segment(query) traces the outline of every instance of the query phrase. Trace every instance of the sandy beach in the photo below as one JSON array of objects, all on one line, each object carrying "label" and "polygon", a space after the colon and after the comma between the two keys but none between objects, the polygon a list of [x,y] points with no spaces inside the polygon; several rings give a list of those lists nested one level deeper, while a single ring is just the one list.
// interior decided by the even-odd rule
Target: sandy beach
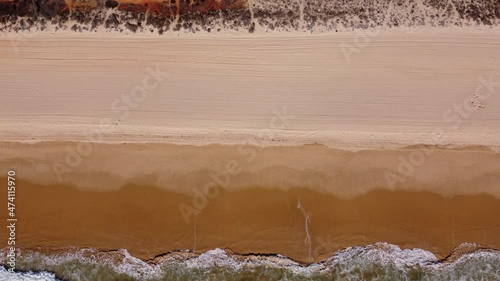
[{"label": "sandy beach", "polygon": [[[443,258],[462,243],[473,241],[484,247],[497,248],[499,244],[500,225],[491,214],[500,211],[498,199],[485,195],[456,196],[452,198],[445,198],[429,192],[395,191],[373,191],[353,199],[342,199],[305,189],[287,190],[252,188],[235,192],[223,192],[209,203],[192,224],[186,224],[178,209],[179,203],[191,204],[191,197],[144,186],[128,186],[116,192],[99,193],[82,191],[66,186],[44,187],[23,182],[19,197],[23,204],[18,213],[23,222],[19,229],[19,243],[25,248],[48,252],[76,246],[108,250],[125,248],[134,256],[146,260],[174,250],[186,249],[199,253],[216,248],[229,249],[240,254],[259,253],[263,254],[278,253],[305,263],[322,260],[338,250],[355,245],[362,246],[384,241],[406,248],[420,248],[428,250]],[[302,212],[297,206],[298,196],[310,219],[308,226]]]},{"label": "sandy beach", "polygon": [[471,30],[463,29],[431,29],[427,32],[406,30],[380,32],[361,45],[354,45],[360,38],[358,33],[304,35],[265,35],[253,37],[231,35],[186,37],[158,39],[101,34],[40,33],[29,39],[21,37],[17,53],[12,48],[12,40],[0,40],[3,84],[2,99],[6,106],[0,115],[2,139],[29,141],[54,140],[113,140],[113,136],[126,136],[125,140],[142,141],[164,141],[189,144],[226,143],[241,144],[256,135],[286,144],[317,143],[344,149],[394,147],[419,144],[499,147],[500,95],[496,94],[500,77],[499,50],[500,38],[498,29]]},{"label": "sandy beach", "polygon": [[416,247],[428,250],[444,258],[459,244],[473,241],[484,247],[498,248],[500,225],[492,214],[498,212],[500,196],[498,186],[500,154],[489,149],[473,147],[460,149],[425,147],[352,151],[339,150],[320,145],[262,147],[229,145],[194,146],[190,145],[126,143],[92,144],[92,151],[76,166],[66,161],[69,149],[78,147],[76,142],[46,142],[30,144],[4,142],[0,147],[5,153],[0,162],[3,171],[14,166],[21,181],[18,185],[19,215],[23,222],[19,228],[19,243],[28,249],[48,250],[69,247],[90,247],[105,250],[126,248],[132,255],[146,260],[170,251],[188,249],[198,253],[215,248],[225,248],[241,254],[256,253],[268,254],[279,253],[302,262],[318,261],[338,250],[355,245],[369,245],[381,240],[407,248]]},{"label": "sandy beach", "polygon": [[[104,250],[126,249],[132,256],[147,260],[171,251],[188,250],[199,254],[218,247],[240,254],[280,254],[305,264],[323,260],[343,248],[386,242],[406,248],[421,248],[445,259],[459,244],[470,243],[489,249],[500,249],[500,118],[500,31],[496,26],[375,28],[350,32],[268,32],[262,26],[250,34],[235,29],[227,32],[195,34],[136,34],[101,31],[83,33],[66,30],[10,33],[0,39],[0,99],[3,106],[0,115],[0,182],[6,182],[7,170],[16,170],[19,227],[17,235],[19,248],[44,252],[86,247]],[[7,233],[0,232],[0,241],[7,240]],[[302,11],[298,18],[310,17]],[[8,219],[2,211],[0,220]]]}]

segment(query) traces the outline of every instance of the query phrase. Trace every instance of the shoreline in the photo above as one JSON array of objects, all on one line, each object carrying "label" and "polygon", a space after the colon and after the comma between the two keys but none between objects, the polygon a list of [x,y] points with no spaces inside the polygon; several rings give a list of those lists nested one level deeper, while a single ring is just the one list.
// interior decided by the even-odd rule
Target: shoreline
[{"label": "shoreline", "polygon": [[97,125],[46,125],[23,123],[12,125],[0,125],[0,131],[4,133],[0,138],[0,142],[5,143],[33,144],[44,143],[88,143],[92,145],[107,144],[127,144],[182,145],[200,147],[214,145],[227,145],[231,146],[252,145],[262,147],[280,147],[318,145],[330,148],[355,152],[366,150],[386,149],[393,150],[417,147],[433,147],[437,149],[464,149],[489,150],[500,153],[500,133],[486,130],[482,132],[478,131],[471,136],[471,132],[449,132],[442,131],[438,133],[434,130],[427,132],[423,129],[402,134],[398,132],[374,132],[341,130],[329,131],[285,130],[273,130],[262,128],[236,130],[232,128],[225,129],[187,128],[173,128],[134,126],[123,125],[110,130]]},{"label": "shoreline", "polygon": [[[259,277],[287,272],[291,276],[300,280],[325,280],[325,276],[341,278],[350,275],[342,269],[356,267],[361,271],[357,275],[364,277],[374,276],[372,271],[391,266],[399,277],[414,276],[416,269],[420,276],[454,276],[453,268],[468,269],[474,269],[478,262],[497,264],[500,259],[500,250],[483,248],[472,244],[462,244],[448,258],[439,260],[430,252],[420,249],[402,249],[395,245],[384,243],[378,243],[364,247],[357,247],[345,249],[336,253],[324,261],[307,265],[299,263],[281,255],[239,255],[229,250],[214,249],[199,255],[186,251],[170,252],[157,257],[152,260],[142,261],[130,255],[125,249],[105,251],[87,248],[79,249],[60,250],[47,254],[34,251],[22,251],[27,260],[21,261],[21,270],[16,271],[16,274],[25,274],[37,276],[43,276],[55,281],[72,279],[65,268],[73,262],[79,263],[84,275],[90,279],[95,278],[103,274],[143,280],[156,280],[168,277],[185,277],[207,279],[211,276],[221,276],[217,273],[220,269],[232,276],[248,276]],[[360,253],[364,257],[366,264],[356,266]],[[472,272],[469,276],[481,278],[485,273],[476,273]],[[0,266],[0,276],[4,276],[6,269]],[[488,275],[499,276],[494,272],[487,272]],[[398,261],[391,263],[387,257]],[[392,272],[386,275],[392,276],[396,273]],[[222,275],[227,278],[226,274]]]},{"label": "shoreline", "polygon": [[365,149],[357,151],[338,149],[316,144],[292,146],[260,146],[250,143],[235,145],[214,144],[199,146],[182,144],[154,143],[134,143],[44,142],[36,143],[0,142],[0,147],[4,153],[0,157],[0,169],[7,171],[12,168],[22,170],[23,180],[44,185],[68,185],[84,190],[117,190],[129,184],[147,185],[170,191],[188,194],[211,183],[215,184],[228,191],[239,191],[254,186],[265,186],[285,190],[297,187],[307,187],[313,190],[346,198],[356,197],[375,189],[394,190],[427,191],[444,196],[485,193],[500,198],[498,185],[500,152],[479,146],[464,148],[444,148],[436,146],[419,145],[396,149]]},{"label": "shoreline", "polygon": [[[117,144],[94,143],[90,152],[76,166],[66,162],[68,148],[76,150],[79,142],[56,142],[28,144],[0,142],[0,148],[4,153],[0,162],[0,170],[16,169],[19,226],[17,240],[22,249],[53,249],[69,247],[88,247],[102,250],[127,249],[131,255],[146,260],[165,252],[187,249],[200,253],[217,248],[230,249],[237,253],[280,254],[301,262],[321,261],[342,248],[385,242],[405,248],[417,248],[430,251],[442,259],[462,243],[472,243],[492,249],[500,249],[500,224],[489,214],[500,212],[500,191],[498,187],[500,153],[483,148],[449,149],[426,147],[408,147],[404,149],[363,150],[356,152],[334,149],[319,145],[255,147],[251,146],[219,145],[195,146],[189,145],[125,143]],[[403,159],[409,160],[418,152],[432,151],[421,164],[410,167],[414,171],[407,175],[399,171]],[[54,163],[66,165],[61,183],[52,169]],[[392,187],[388,179],[403,178]]]},{"label": "shoreline", "polygon": [[[103,192],[81,191],[74,188],[61,186],[55,187],[39,186],[21,182],[18,195],[23,204],[19,209],[18,234],[17,241],[22,249],[38,249],[48,253],[55,249],[74,248],[93,248],[105,251],[124,248],[132,255],[145,261],[167,252],[187,249],[198,254],[217,248],[230,249],[237,254],[279,254],[305,264],[323,260],[340,250],[350,247],[371,245],[381,241],[407,249],[418,248],[432,252],[439,259],[445,258],[457,247],[464,243],[474,243],[481,247],[496,249],[500,248],[500,224],[487,214],[500,211],[499,199],[483,195],[443,197],[427,192],[387,191],[374,191],[353,199],[341,199],[300,188],[290,192],[257,188],[251,188],[243,191],[227,192],[223,191],[201,210],[195,221],[185,222],[179,210],[179,204],[190,204],[191,197],[144,186],[127,187],[117,191]],[[309,217],[308,221],[299,207],[303,207]],[[232,223],[236,218],[242,225]],[[56,225],[65,226],[53,231]]]}]

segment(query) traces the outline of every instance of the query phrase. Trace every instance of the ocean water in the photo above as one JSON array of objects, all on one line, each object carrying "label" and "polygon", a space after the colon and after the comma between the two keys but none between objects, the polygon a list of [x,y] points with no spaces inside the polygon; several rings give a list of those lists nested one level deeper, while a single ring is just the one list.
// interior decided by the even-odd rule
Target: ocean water
[{"label": "ocean water", "polygon": [[454,281],[479,280],[500,280],[500,251],[480,248],[472,244],[464,244],[457,248],[451,256],[444,260],[439,260],[430,252],[420,249],[402,249],[397,246],[385,243],[378,243],[364,247],[353,247],[338,252],[322,262],[304,265],[279,255],[268,255],[264,256],[250,255],[243,256],[230,254],[220,249],[215,249],[197,256],[189,251],[170,253],[145,262],[132,256],[125,250],[102,252],[92,249],[70,250],[56,254],[45,255],[35,252],[25,251],[19,253],[18,266],[23,272],[10,273],[4,268],[0,268],[0,281],[33,280],[86,280],[93,281],[122,280],[145,280],[149,281],[164,280],[194,281],[199,280],[227,281],[234,280],[282,281],[307,280],[446,280]]}]

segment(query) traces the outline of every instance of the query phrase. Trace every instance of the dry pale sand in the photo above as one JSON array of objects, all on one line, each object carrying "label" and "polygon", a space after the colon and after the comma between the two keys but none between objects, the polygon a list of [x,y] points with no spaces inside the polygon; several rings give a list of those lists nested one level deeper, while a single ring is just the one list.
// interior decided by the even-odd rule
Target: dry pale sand
[{"label": "dry pale sand", "polygon": [[[500,79],[500,32],[498,28],[479,30],[422,28],[414,31],[369,31],[368,35],[361,32],[310,35],[298,33],[246,36],[230,35],[141,38],[108,34],[38,33],[15,41],[16,36],[0,40],[0,51],[3,110],[0,114],[2,139],[23,140],[86,139],[89,125],[112,124],[102,135],[108,136],[131,135],[136,140],[150,141],[156,139],[193,144],[246,142],[252,135],[270,136],[264,130],[270,130],[285,143],[299,144],[316,142],[336,147],[356,148],[422,144],[483,145],[498,148],[500,144],[500,96],[497,92]],[[150,81],[148,68],[162,72]]]},{"label": "dry pale sand", "polygon": [[[18,181],[19,245],[24,248],[93,247],[100,249],[124,248],[144,259],[176,249],[202,251],[220,246],[241,253],[279,253],[304,262],[320,259],[340,248],[382,242],[427,249],[443,257],[462,242],[474,242],[490,248],[500,248],[500,223],[496,217],[500,212],[500,86],[500,63],[500,31],[496,28],[478,30],[437,28],[426,30],[400,30],[371,34],[361,46],[355,33],[306,35],[302,34],[192,36],[157,38],[94,34],[40,33],[20,41],[0,40],[1,86],[0,138],[0,170],[16,169]],[[151,74],[149,67],[169,74],[144,82]],[[143,96],[129,97],[136,87],[148,88]]]}]

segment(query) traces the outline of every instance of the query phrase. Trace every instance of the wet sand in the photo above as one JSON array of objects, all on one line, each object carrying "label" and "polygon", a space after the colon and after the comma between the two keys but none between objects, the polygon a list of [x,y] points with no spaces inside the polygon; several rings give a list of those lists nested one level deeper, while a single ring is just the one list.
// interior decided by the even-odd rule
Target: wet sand
[{"label": "wet sand", "polygon": [[[223,192],[209,203],[192,224],[186,224],[179,212],[179,203],[190,204],[191,198],[177,193],[168,192],[145,186],[128,186],[116,192],[98,192],[80,191],[68,186],[39,186],[19,181],[18,242],[23,249],[35,249],[44,252],[69,247],[91,247],[104,250],[125,248],[133,255],[145,260],[173,250],[191,250],[200,253],[217,247],[229,249],[237,253],[258,253],[271,254],[278,253],[303,262],[310,262],[327,257],[337,250],[356,245],[366,245],[382,241],[397,244],[404,248],[417,247],[432,251],[439,257],[444,257],[461,243],[473,241],[483,247],[500,248],[500,225],[494,215],[500,212],[500,200],[486,195],[460,196],[446,198],[427,192],[393,191],[373,191],[353,199],[342,199],[304,189],[282,191],[264,188],[256,188],[235,192]],[[308,226],[301,210],[297,208],[298,198],[310,217]],[[2,232],[2,239],[6,238]]]},{"label": "wet sand", "polygon": [[[238,146],[217,145],[203,146],[160,144],[93,144],[92,153],[83,158],[81,163],[62,175],[61,183],[51,166],[55,163],[65,165],[66,149],[78,144],[53,142],[32,144],[2,143],[2,171],[14,166],[17,172],[18,242],[21,248],[46,251],[70,247],[92,247],[103,250],[126,249],[134,256],[146,259],[171,251],[188,249],[200,253],[217,247],[243,254],[250,253],[281,254],[302,262],[310,262],[320,260],[345,247],[385,242],[399,245],[404,248],[416,247],[432,251],[439,257],[444,257],[461,243],[472,242],[488,248],[500,248],[500,224],[494,214],[500,213],[499,171],[500,153],[483,148],[450,149],[423,147],[378,150],[344,151],[319,145],[259,148],[245,145],[245,152],[254,149],[255,157],[248,162],[248,154],[241,154]],[[432,151],[409,175],[399,172],[402,157],[408,159],[417,152]],[[403,178],[392,186],[387,179],[388,174]],[[234,167],[241,169],[227,169],[229,163]]]},{"label": "wet sand", "polygon": [[500,153],[483,147],[473,147],[449,149],[432,146],[419,146],[396,149],[377,149],[354,151],[341,150],[320,145],[286,146],[218,145],[195,146],[160,143],[103,143],[53,142],[28,143],[6,142],[0,144],[3,153],[0,157],[1,170],[16,169],[22,180],[47,186],[63,184],[83,190],[100,191],[113,191],[127,185],[150,186],[164,190],[193,196],[195,190],[212,189],[212,184],[228,191],[237,191],[256,186],[285,190],[297,188],[303,188],[344,198],[353,198],[377,189],[419,191],[426,191],[445,196],[485,194],[500,198],[499,182],[500,176]]}]

